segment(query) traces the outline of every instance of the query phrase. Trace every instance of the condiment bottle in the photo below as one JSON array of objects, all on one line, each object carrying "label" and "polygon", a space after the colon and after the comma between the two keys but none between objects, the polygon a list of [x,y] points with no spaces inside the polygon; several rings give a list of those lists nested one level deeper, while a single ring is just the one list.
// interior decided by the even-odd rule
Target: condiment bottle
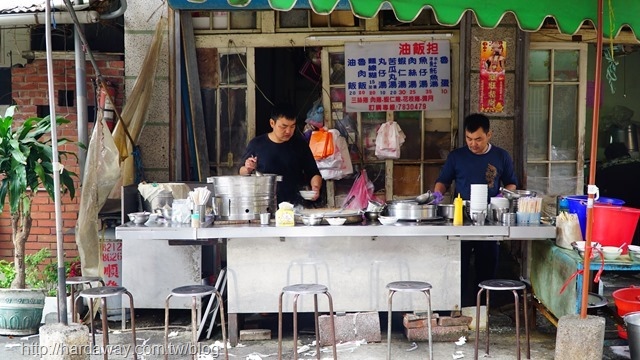
[{"label": "condiment bottle", "polygon": [[454,210],[453,225],[463,225],[463,200],[458,193],[458,197],[454,199]]}]

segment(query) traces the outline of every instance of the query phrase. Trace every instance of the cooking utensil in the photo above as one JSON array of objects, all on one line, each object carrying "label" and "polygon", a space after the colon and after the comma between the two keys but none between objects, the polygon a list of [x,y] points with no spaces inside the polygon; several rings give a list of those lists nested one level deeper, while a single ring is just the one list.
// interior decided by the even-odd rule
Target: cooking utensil
[{"label": "cooking utensil", "polygon": [[418,204],[425,204],[430,201],[430,200],[432,197],[432,192],[430,191],[429,191],[417,196],[415,199]]},{"label": "cooking utensil", "polygon": [[342,213],[349,204],[351,204],[355,198],[355,195],[352,195],[342,206],[341,208],[331,213],[335,214],[339,214]]},{"label": "cooking utensil", "polygon": [[394,216],[400,220],[432,220],[440,218],[437,213],[438,208],[437,205],[423,205],[419,204],[415,201],[410,201],[403,200],[399,201],[392,201],[387,203],[387,212],[389,216]]},{"label": "cooking utensil", "polygon": [[439,204],[438,207],[438,215],[444,218],[445,219],[452,220],[454,216],[454,205],[452,204]]}]

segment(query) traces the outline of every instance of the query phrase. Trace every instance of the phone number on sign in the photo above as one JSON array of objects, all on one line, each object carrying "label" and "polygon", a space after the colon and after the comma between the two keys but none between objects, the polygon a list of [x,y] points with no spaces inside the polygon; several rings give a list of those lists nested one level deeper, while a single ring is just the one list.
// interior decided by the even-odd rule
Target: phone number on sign
[{"label": "phone number on sign", "polygon": [[400,104],[395,104],[396,110],[425,110],[428,108],[427,107],[426,103],[398,103]]}]

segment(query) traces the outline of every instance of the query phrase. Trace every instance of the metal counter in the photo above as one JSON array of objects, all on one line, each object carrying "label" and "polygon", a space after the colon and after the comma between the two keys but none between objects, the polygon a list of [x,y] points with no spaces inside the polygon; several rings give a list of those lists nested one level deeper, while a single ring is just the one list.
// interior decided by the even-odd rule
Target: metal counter
[{"label": "metal counter", "polygon": [[[533,226],[453,226],[449,223],[436,224],[424,222],[400,222],[393,225],[361,224],[334,226],[330,225],[282,227],[255,224],[217,225],[194,228],[184,225],[163,225],[149,222],[145,225],[127,224],[116,228],[116,237],[123,240],[123,282],[125,287],[135,284],[136,288],[129,289],[137,298],[150,296],[146,304],[156,301],[159,308],[164,298],[159,292],[169,292],[172,286],[187,285],[169,283],[181,270],[158,259],[152,275],[133,270],[138,264],[144,263],[145,249],[165,249],[164,255],[153,254],[156,258],[162,257],[181,264],[190,273],[194,272],[193,264],[189,265],[189,256],[181,255],[180,244],[191,246],[217,239],[226,252],[227,270],[227,308],[229,315],[229,339],[236,344],[239,328],[238,313],[273,313],[278,311],[278,295],[284,286],[299,283],[312,282],[327,285],[333,297],[335,310],[341,312],[386,311],[387,297],[385,286],[388,282],[402,280],[422,280],[432,284],[432,305],[434,310],[448,311],[460,306],[460,268],[461,240],[492,240],[499,241],[547,239],[555,237],[555,227],[543,225]],[[418,295],[405,294],[394,299],[394,309],[398,311],[424,310],[424,299]],[[313,311],[313,300],[300,298],[299,311]],[[291,299],[285,296],[283,303],[284,312],[291,312]],[[326,310],[326,303],[320,302],[321,312]],[[128,268],[127,263],[136,264]],[[153,284],[148,290],[144,287]],[[154,278],[140,279],[145,276]]]},{"label": "metal counter", "polygon": [[471,225],[459,226],[454,226],[450,224],[432,224],[427,221],[417,222],[402,221],[392,225],[371,224],[367,223],[336,226],[323,225],[313,226],[297,225],[293,227],[277,227],[273,225],[246,224],[224,225],[206,225],[200,228],[193,228],[188,225],[178,224],[160,224],[152,222],[141,225],[129,223],[116,228],[116,238],[121,239],[194,240],[205,239],[228,238],[283,237],[296,237],[300,236],[309,237],[379,236],[400,237],[417,236],[424,237],[435,236],[440,237],[444,236],[451,240],[483,240],[542,239],[555,238],[555,227],[547,225],[507,226],[494,225],[476,226]]}]

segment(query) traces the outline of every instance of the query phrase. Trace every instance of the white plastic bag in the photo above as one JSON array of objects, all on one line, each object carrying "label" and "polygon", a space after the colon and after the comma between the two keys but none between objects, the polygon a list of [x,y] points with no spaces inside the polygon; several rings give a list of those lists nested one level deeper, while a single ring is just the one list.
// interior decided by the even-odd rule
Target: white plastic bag
[{"label": "white plastic bag", "polygon": [[579,222],[578,215],[573,213],[569,213],[562,211],[556,218],[556,245],[566,249],[572,249],[571,243],[577,241],[581,241],[583,240]]},{"label": "white plastic bag", "polygon": [[345,176],[353,173],[353,167],[351,161],[347,143],[344,137],[340,136],[340,132],[335,129],[327,130],[332,134],[334,142],[334,153],[326,158],[317,160],[316,163],[324,180],[338,180],[344,178]]},{"label": "white plastic bag", "polygon": [[398,159],[400,156],[400,150],[401,146],[404,142],[406,137],[398,124],[394,121],[387,121],[380,126],[377,133],[375,144],[375,154],[378,159]]}]

